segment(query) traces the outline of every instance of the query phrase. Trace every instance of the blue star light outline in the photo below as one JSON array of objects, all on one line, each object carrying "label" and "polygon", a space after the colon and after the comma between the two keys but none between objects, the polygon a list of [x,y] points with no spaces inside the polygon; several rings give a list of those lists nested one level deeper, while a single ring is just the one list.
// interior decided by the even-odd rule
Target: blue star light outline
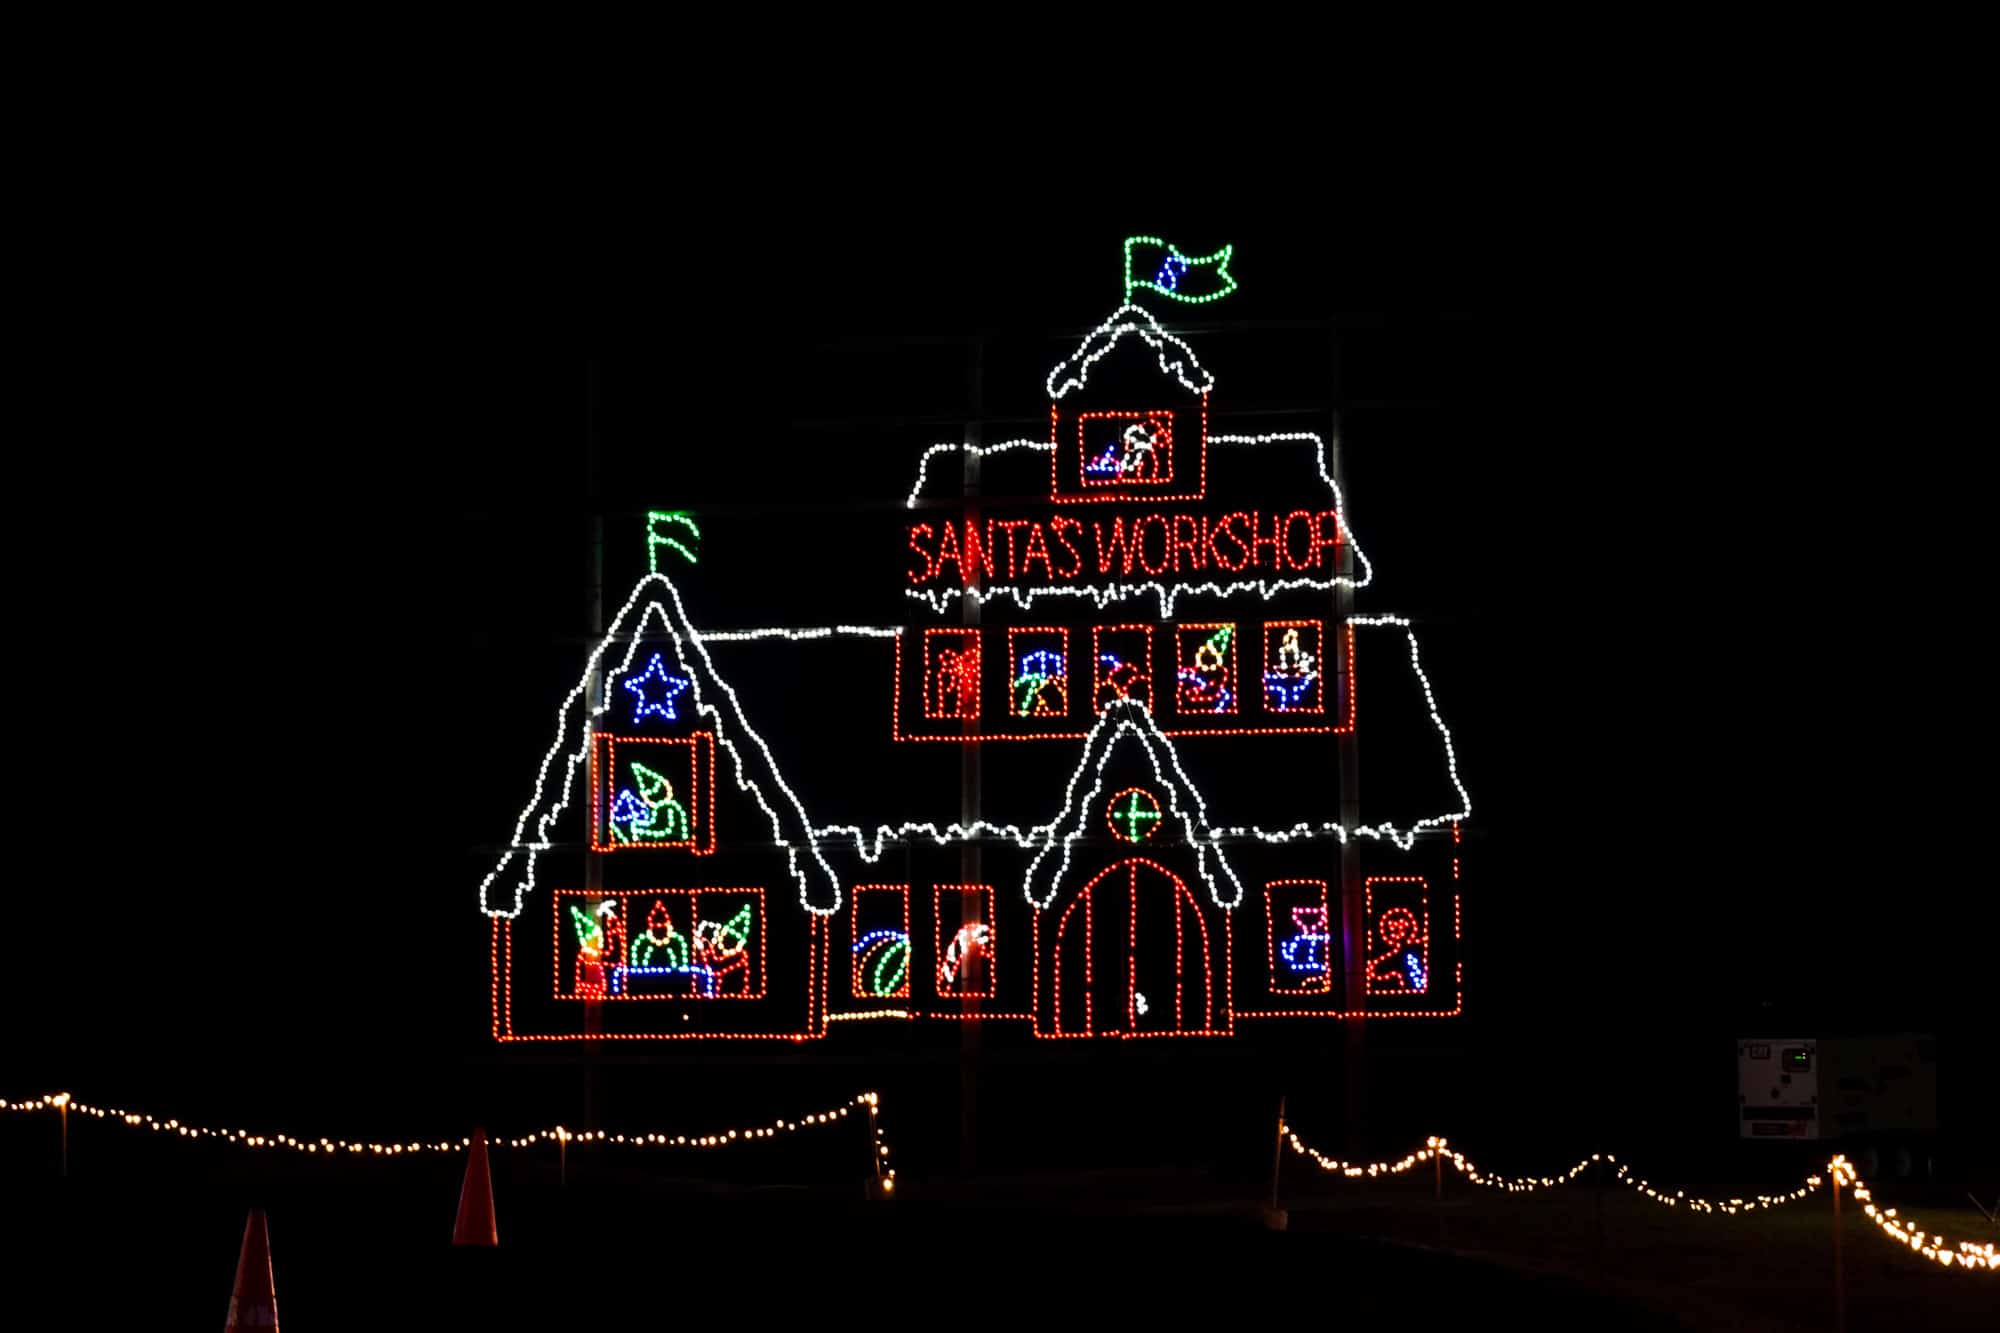
[{"label": "blue star light outline", "polygon": [[[644,671],[623,681],[623,687],[635,696],[634,724],[641,722],[652,712],[656,712],[669,722],[679,721],[674,700],[691,685],[688,679],[672,674],[665,668],[662,655],[656,653],[651,658]],[[650,701],[647,696],[646,683],[657,677],[665,687],[665,698],[659,702]]]}]

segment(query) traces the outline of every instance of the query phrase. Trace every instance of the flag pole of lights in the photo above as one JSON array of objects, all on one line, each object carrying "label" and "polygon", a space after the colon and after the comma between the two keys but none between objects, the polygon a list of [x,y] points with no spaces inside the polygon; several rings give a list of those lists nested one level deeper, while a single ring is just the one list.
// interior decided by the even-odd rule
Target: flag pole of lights
[{"label": "flag pole of lights", "polygon": [[1427,1137],[1425,1147],[1394,1161],[1355,1163],[1333,1158],[1304,1143],[1290,1125],[1281,1123],[1281,1131],[1295,1153],[1314,1162],[1323,1171],[1351,1179],[1370,1179],[1405,1173],[1426,1162],[1441,1158],[1474,1184],[1510,1193],[1527,1193],[1571,1183],[1594,1164],[1613,1165],[1618,1182],[1663,1207],[1685,1209],[1688,1213],[1737,1215],[1772,1208],[1804,1199],[1819,1190],[1829,1177],[1851,1190],[1882,1234],[1941,1267],[1988,1273],[2000,1272],[2000,1249],[1992,1243],[1952,1242],[1897,1217],[1897,1209],[1878,1210],[1849,1160],[1842,1154],[1829,1159],[1826,1175],[1808,1175],[1800,1186],[1783,1194],[1710,1199],[1657,1189],[1609,1153],[1593,1153],[1555,1176],[1509,1177],[1483,1172],[1442,1137]]},{"label": "flag pole of lights", "polygon": [[[453,1140],[365,1141],[333,1138],[305,1139],[283,1133],[259,1134],[245,1129],[201,1126],[149,1114],[79,1103],[65,1092],[22,1101],[0,1100],[0,1112],[72,1111],[122,1126],[172,1134],[191,1139],[213,1139],[251,1148],[284,1148],[310,1154],[363,1154],[383,1156],[465,1152],[474,1141],[468,1136]],[[867,1109],[871,1127],[871,1152],[882,1161],[884,1176],[893,1179],[887,1142],[880,1125],[878,1092],[865,1092],[827,1110],[701,1135],[653,1133],[635,1134],[570,1130],[560,1125],[518,1136],[488,1138],[489,1147],[523,1149],[546,1143],[605,1143],[638,1147],[713,1149],[758,1141],[846,1120],[858,1107]]]}]

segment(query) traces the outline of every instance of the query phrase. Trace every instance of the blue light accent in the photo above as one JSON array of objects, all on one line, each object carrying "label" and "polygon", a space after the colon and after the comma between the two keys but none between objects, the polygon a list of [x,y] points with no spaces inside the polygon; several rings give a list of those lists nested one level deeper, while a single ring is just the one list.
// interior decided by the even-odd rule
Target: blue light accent
[{"label": "blue light accent", "polygon": [[883,940],[894,940],[907,943],[908,937],[903,931],[891,929],[882,929],[869,932],[855,941],[852,952],[859,955],[874,943]]},{"label": "blue light accent", "polygon": [[1278,711],[1288,711],[1299,706],[1302,700],[1318,677],[1316,671],[1297,674],[1266,671],[1263,678],[1268,700],[1271,707]]},{"label": "blue light accent", "polygon": [[1122,460],[1119,450],[1119,442],[1114,441],[1106,447],[1104,453],[1093,462],[1087,464],[1085,470],[1088,475],[1117,477],[1122,474]]},{"label": "blue light accent", "polygon": [[703,998],[714,998],[716,994],[716,970],[702,963],[677,966],[636,966],[618,965],[614,967],[607,987],[609,994],[624,994],[624,977],[629,976],[648,976],[689,975],[698,977]]},{"label": "blue light accent", "polygon": [[610,821],[615,824],[629,824],[637,822],[646,822],[650,820],[651,810],[629,787],[618,792],[610,811]]},{"label": "blue light accent", "polygon": [[[1280,943],[1280,955],[1295,972],[1310,974],[1324,974],[1328,968],[1328,955],[1318,952],[1330,943],[1330,934],[1305,932],[1297,935]],[[1303,945],[1307,956],[1302,962],[1297,955]]]},{"label": "blue light accent", "polygon": [[1025,654],[1018,664],[1020,677],[1034,674],[1049,678],[1066,677],[1064,654],[1053,650],[1039,650]]},{"label": "blue light accent", "polygon": [[[655,653],[651,658],[643,672],[622,681],[623,687],[635,696],[634,723],[642,722],[650,713],[657,713],[668,722],[679,721],[675,703],[677,697],[690,686],[689,679],[671,674],[665,667],[662,654]],[[647,697],[646,683],[656,678],[661,682],[664,688],[664,698],[657,703]]]},{"label": "blue light accent", "polygon": [[1177,255],[1169,254],[1156,274],[1154,282],[1170,293],[1176,292],[1179,278],[1188,270],[1189,264]]},{"label": "blue light accent", "polygon": [[1405,951],[1403,960],[1406,974],[1409,978],[1413,989],[1420,992],[1427,990],[1427,973],[1418,954],[1413,950]]}]

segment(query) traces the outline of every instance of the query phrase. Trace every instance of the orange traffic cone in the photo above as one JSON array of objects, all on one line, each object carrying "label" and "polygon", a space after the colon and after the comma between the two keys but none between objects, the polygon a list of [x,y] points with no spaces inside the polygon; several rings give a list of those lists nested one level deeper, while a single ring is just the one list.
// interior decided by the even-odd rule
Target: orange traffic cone
[{"label": "orange traffic cone", "polygon": [[265,1211],[254,1207],[249,1212],[224,1333],[255,1330],[276,1333],[278,1322]]},{"label": "orange traffic cone", "polygon": [[453,1238],[453,1245],[497,1246],[497,1228],[491,1184],[486,1138],[483,1129],[475,1129],[470,1149],[467,1170],[462,1189]]}]

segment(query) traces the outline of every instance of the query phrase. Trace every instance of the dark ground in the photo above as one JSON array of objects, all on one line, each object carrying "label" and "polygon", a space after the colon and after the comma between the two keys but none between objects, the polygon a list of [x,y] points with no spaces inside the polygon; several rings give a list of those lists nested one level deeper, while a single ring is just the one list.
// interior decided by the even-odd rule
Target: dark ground
[{"label": "dark ground", "polygon": [[[1587,1186],[1520,1198],[1448,1181],[1444,1204],[1432,1202],[1429,1174],[1356,1184],[1321,1177],[1287,1154],[1285,1192],[1292,1230],[1276,1235],[1259,1226],[1246,1182],[1197,1166],[916,1182],[892,1203],[865,1202],[858,1180],[866,1162],[860,1119],[703,1157],[618,1147],[575,1151],[564,1186],[552,1151],[496,1152],[493,1163],[501,1246],[496,1252],[453,1249],[448,1242],[463,1166],[457,1155],[327,1161],[82,1125],[70,1180],[56,1179],[52,1117],[0,1118],[0,1162],[15,1242],[3,1251],[8,1308],[47,1298],[65,1328],[213,1328],[227,1305],[247,1205],[268,1208],[280,1312],[286,1328],[593,1327],[720,1321],[747,1327],[804,1319],[838,1328],[1002,1320],[1189,1323],[1209,1315],[1258,1325],[1386,1320],[1406,1329],[1519,1319],[1543,1328],[1831,1328],[1831,1232],[1823,1195],[1778,1213],[1726,1219],[1669,1213],[1614,1187],[1598,1202]],[[1852,1330],[1990,1328],[1996,1283],[1930,1269],[1850,1219],[1847,1236]],[[1979,1235],[1969,1210],[1924,1209],[1922,1218],[1955,1234]]]}]

